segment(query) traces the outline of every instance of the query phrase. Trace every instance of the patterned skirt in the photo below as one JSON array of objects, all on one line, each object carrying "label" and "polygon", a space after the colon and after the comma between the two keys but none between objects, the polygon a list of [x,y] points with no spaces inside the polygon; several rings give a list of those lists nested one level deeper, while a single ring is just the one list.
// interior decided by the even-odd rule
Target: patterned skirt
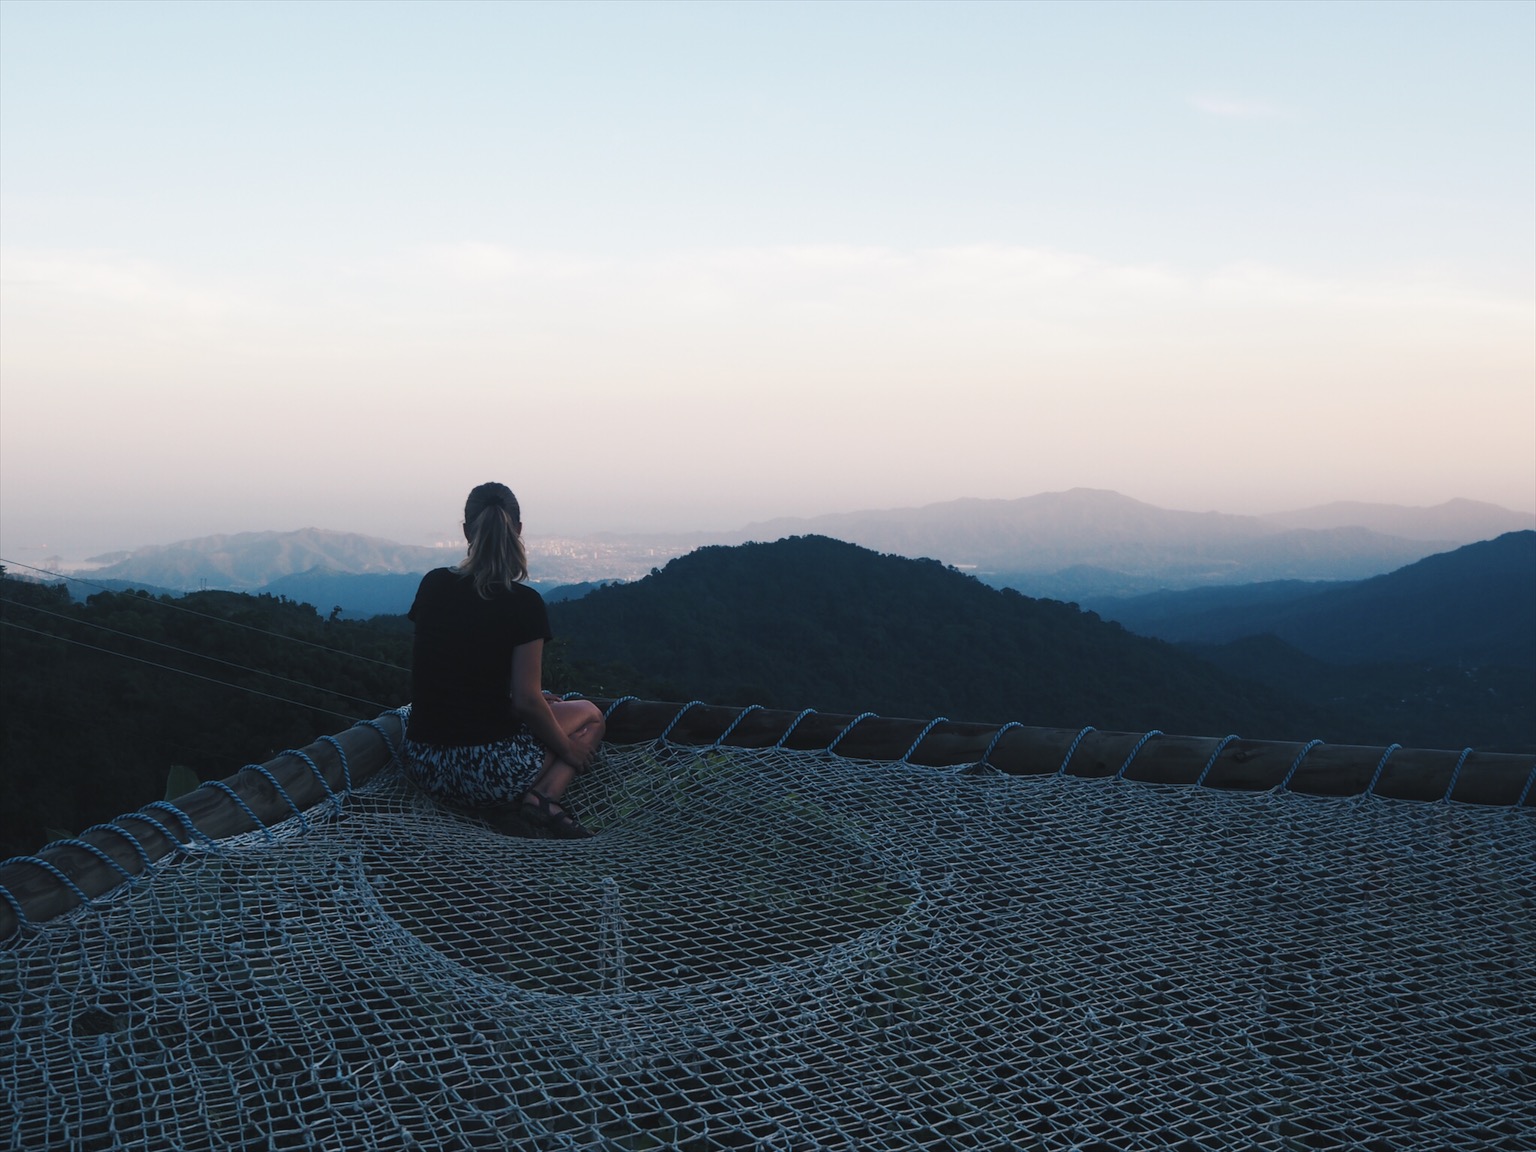
[{"label": "patterned skirt", "polygon": [[520,732],[511,738],[481,745],[439,746],[405,740],[404,770],[412,781],[434,798],[467,807],[483,807],[516,801],[531,785],[543,766],[547,750],[525,725]]}]

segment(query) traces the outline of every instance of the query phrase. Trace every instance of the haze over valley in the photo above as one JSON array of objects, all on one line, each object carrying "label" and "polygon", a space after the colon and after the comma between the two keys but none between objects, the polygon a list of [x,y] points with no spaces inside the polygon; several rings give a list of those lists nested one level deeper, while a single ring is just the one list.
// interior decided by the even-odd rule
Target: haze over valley
[{"label": "haze over valley", "polygon": [[[1166,510],[1113,492],[1077,489],[1011,500],[963,500],[919,507],[758,522],[734,532],[678,534],[604,534],[581,538],[528,536],[531,579],[547,591],[562,585],[633,580],[698,547],[806,535],[825,535],[889,554],[942,560],[993,584],[1048,598],[1091,603],[1142,593],[1282,580],[1310,581],[1355,580],[1388,572],[1428,555],[1511,531],[1536,528],[1536,516],[1463,499],[1428,508],[1387,505],[1337,504],[1262,517]],[[102,555],[62,568],[113,587],[122,582],[172,591],[212,588],[264,591],[341,607],[353,615],[403,610],[415,588],[407,576],[458,561],[463,545],[415,546],[343,532],[307,529],[217,536]]]}]

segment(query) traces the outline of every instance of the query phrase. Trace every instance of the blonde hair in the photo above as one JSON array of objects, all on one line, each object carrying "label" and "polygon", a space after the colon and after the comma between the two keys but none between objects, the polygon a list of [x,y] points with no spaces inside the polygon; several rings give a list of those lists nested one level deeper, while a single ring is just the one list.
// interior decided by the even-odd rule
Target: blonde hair
[{"label": "blonde hair", "polygon": [[478,595],[488,600],[496,587],[509,588],[516,583],[526,580],[528,575],[526,552],[520,536],[520,509],[516,498],[506,485],[486,482],[471,490],[465,505],[464,528],[468,543],[468,554],[458,567],[461,573],[472,578]]}]

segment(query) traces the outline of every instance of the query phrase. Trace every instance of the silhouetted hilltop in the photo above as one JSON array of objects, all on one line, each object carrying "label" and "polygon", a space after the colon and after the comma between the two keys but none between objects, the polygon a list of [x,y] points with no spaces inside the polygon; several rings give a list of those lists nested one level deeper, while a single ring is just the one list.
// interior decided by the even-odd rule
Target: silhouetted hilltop
[{"label": "silhouetted hilltop", "polygon": [[656,695],[788,708],[812,704],[822,710],[988,721],[1011,719],[1048,726],[1095,726],[1202,733],[1242,728],[1255,734],[1293,737],[1313,719],[1305,707],[1268,690],[1240,682],[1166,644],[1138,637],[1069,605],[994,589],[934,561],[887,556],[825,537],[795,537],[773,543],[699,549],[640,582],[596,590],[580,600],[550,605],[554,626],[575,664],[614,667],[613,682],[639,684]]}]

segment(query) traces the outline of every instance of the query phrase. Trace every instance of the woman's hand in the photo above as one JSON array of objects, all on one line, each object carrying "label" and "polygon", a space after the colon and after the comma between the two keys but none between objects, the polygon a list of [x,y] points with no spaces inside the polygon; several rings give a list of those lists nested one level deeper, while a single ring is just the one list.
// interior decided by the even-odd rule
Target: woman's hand
[{"label": "woman's hand", "polygon": [[568,736],[565,740],[565,750],[557,753],[557,757],[570,765],[579,773],[585,771],[595,753],[595,746],[584,746]]},{"label": "woman's hand", "polygon": [[581,772],[589,764],[605,732],[605,724],[600,710],[589,701],[562,701],[543,690],[541,684],[542,639],[514,647],[511,695],[514,709],[544,746],[559,759]]}]

